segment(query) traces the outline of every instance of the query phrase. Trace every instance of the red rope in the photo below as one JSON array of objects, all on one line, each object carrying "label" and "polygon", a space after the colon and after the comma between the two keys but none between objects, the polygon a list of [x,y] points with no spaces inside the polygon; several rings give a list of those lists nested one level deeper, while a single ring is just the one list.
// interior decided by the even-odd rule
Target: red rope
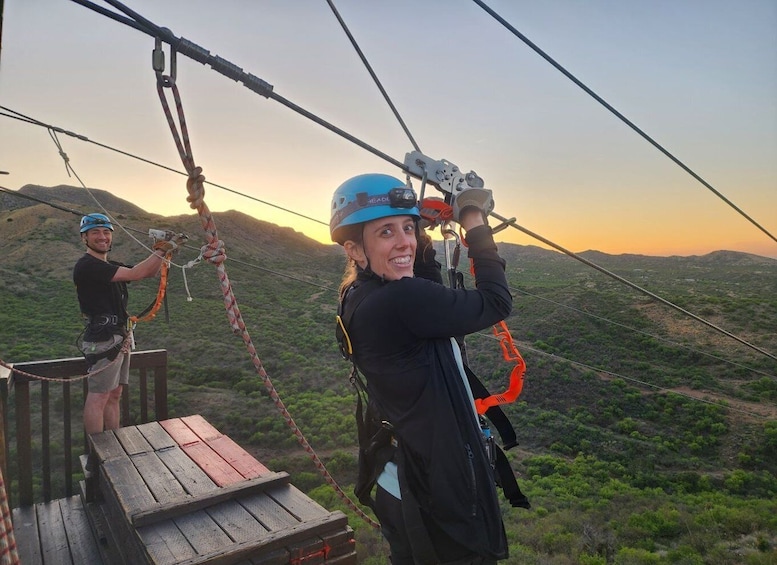
[{"label": "red rope", "polygon": [[[274,387],[260,360],[243,320],[224,265],[226,257],[223,241],[219,239],[214,219],[204,201],[204,179],[201,167],[195,166],[181,100],[177,86],[172,78],[157,72],[157,89],[165,114],[182,161],[189,175],[187,182],[188,200],[191,208],[196,209],[206,236],[207,243],[201,250],[203,258],[215,265],[223,295],[225,307],[230,325],[235,333],[241,336],[247,348],[257,373],[262,379],[265,387],[278,410],[302,447],[310,456],[315,466],[325,480],[349,508],[377,530],[380,526],[360,509],[348,496],[336,482],[297,426]],[[170,88],[173,94],[180,128],[180,135],[164,92],[164,88]]]},{"label": "red rope", "polygon": [[20,562],[17,550],[9,506],[7,497],[5,484],[3,479],[2,470],[0,468],[0,565],[19,565]]}]

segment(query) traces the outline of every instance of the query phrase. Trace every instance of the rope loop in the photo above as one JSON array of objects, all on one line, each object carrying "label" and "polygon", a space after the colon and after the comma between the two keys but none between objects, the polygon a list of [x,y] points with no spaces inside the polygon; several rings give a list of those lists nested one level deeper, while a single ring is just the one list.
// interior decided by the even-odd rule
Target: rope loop
[{"label": "rope loop", "polygon": [[[215,265],[221,288],[228,321],[234,333],[242,337],[257,373],[261,378],[270,397],[300,445],[312,458],[316,467],[327,482],[332,486],[336,493],[353,511],[374,528],[378,529],[379,525],[351,500],[335,481],[296,424],[285,406],[262,364],[239,310],[224,264],[226,257],[223,241],[219,239],[215,223],[208,207],[204,201],[204,190],[203,185],[205,178],[200,167],[195,166],[179,92],[173,80],[157,72],[157,89],[169,126],[183,163],[189,176],[187,180],[187,200],[192,208],[197,210],[208,243],[201,250],[201,257]],[[164,92],[165,87],[171,88],[175,100],[180,130],[179,134]]]}]

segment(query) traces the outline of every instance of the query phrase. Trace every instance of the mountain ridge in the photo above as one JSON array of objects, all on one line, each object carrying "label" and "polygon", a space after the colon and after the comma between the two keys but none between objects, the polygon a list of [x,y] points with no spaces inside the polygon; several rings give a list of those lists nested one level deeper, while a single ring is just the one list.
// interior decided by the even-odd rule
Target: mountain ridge
[{"label": "mountain ridge", "polygon": [[[94,211],[97,206],[95,200],[116,219],[143,219],[169,223],[173,226],[180,225],[191,225],[190,218],[196,218],[196,214],[167,216],[150,213],[130,202],[101,189],[91,189],[87,192],[83,188],[66,185],[59,185],[52,187],[29,184],[18,189],[19,196],[12,195],[13,190],[0,192],[0,212],[10,212],[42,204],[58,205],[82,206],[81,215]],[[755,254],[729,250],[717,250],[701,255],[673,255],[667,256],[626,253],[614,254],[589,249],[575,254],[594,263],[599,260],[612,261],[635,261],[668,260],[672,261],[693,260],[708,262],[729,261],[727,262],[775,264],[777,260]],[[278,234],[299,234],[314,249],[338,247],[334,244],[324,244],[306,236],[301,232],[249,216],[239,211],[231,210],[214,214],[215,218],[222,215],[227,219],[233,213],[245,216],[244,220],[233,220],[246,229],[251,222],[246,223],[249,217],[256,222],[255,226],[261,226],[259,243],[265,243]],[[538,257],[550,259],[566,256],[564,253],[534,245],[524,245],[500,242],[500,249],[505,246],[520,250],[522,255],[529,257]],[[13,215],[5,217],[6,222],[13,222]],[[38,202],[23,197],[30,197],[44,202]],[[300,244],[301,239],[293,235]],[[16,235],[11,230],[10,235]]]},{"label": "mountain ridge", "polygon": [[[521,398],[503,409],[517,430],[520,447],[507,455],[537,513],[504,512],[507,535],[543,563],[605,565],[614,559],[578,560],[589,532],[607,541],[608,555],[625,552],[619,563],[658,563],[657,559],[629,560],[629,551],[649,551],[651,556],[693,550],[706,558],[672,562],[739,563],[743,551],[764,558],[747,563],[765,565],[776,554],[777,444],[777,365],[768,358],[561,253],[536,247],[499,243],[514,297],[513,312],[506,322],[528,366]],[[340,246],[319,243],[294,230],[232,211],[212,214],[227,250],[229,278],[262,364],[289,412],[341,485],[353,484],[356,461],[353,393],[348,382],[349,365],[340,356],[334,337],[337,291],[345,261]],[[148,228],[170,228],[191,235],[170,271],[164,311],[135,329],[138,349],[167,349],[170,417],[200,414],[272,468],[290,471],[294,483],[329,508],[341,508],[315,473],[275,408],[245,348],[226,322],[220,282],[207,263],[183,271],[181,265],[196,258],[205,239],[197,215],[159,216],[110,200],[117,205],[115,244],[110,257],[129,263],[145,258]],[[35,204],[0,211],[0,360],[14,362],[77,356],[74,342],[83,327],[72,282],[72,266],[83,252],[77,229],[80,213]],[[768,351],[777,351],[777,261],[725,250],[691,258],[606,254],[589,250],[587,258]],[[466,337],[466,349],[471,366],[491,392],[504,390],[510,371],[494,338],[486,331]],[[137,313],[157,296],[154,281],[138,281],[130,290],[130,313]],[[69,207],[66,190],[36,188],[34,194]],[[374,533],[360,532],[359,541],[380,555]],[[463,272],[468,288],[474,284],[468,273]]]}]

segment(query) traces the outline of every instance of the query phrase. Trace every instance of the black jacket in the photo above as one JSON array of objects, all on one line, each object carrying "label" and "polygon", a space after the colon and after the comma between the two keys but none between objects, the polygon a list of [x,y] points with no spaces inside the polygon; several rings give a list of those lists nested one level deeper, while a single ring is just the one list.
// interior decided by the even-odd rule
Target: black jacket
[{"label": "black jacket", "polygon": [[504,261],[498,256],[490,228],[482,225],[467,232],[469,256],[474,261],[476,290],[451,289],[426,279],[410,278],[387,282],[368,272],[360,272],[354,287],[346,296],[343,308],[357,366],[366,377],[368,394],[380,409],[381,415],[393,425],[400,453],[397,459],[402,490],[409,489],[425,513],[450,536],[484,558],[497,559],[507,557],[507,545],[492,471],[485,452],[482,433],[476,419],[456,362],[451,338],[485,329],[507,317],[513,307],[504,272]]}]

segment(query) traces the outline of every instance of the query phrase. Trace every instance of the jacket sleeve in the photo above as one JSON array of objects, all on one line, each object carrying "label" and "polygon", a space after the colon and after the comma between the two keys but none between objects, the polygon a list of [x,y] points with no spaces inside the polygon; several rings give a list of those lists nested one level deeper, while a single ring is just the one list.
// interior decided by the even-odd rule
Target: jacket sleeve
[{"label": "jacket sleeve", "polygon": [[505,262],[498,254],[490,226],[480,226],[469,231],[467,237],[469,256],[473,261],[475,274],[475,289],[454,289],[419,278],[405,278],[390,284],[392,297],[389,303],[394,315],[399,316],[406,330],[420,338],[439,338],[464,335],[485,329],[507,317],[512,309],[512,299],[505,276]]}]

